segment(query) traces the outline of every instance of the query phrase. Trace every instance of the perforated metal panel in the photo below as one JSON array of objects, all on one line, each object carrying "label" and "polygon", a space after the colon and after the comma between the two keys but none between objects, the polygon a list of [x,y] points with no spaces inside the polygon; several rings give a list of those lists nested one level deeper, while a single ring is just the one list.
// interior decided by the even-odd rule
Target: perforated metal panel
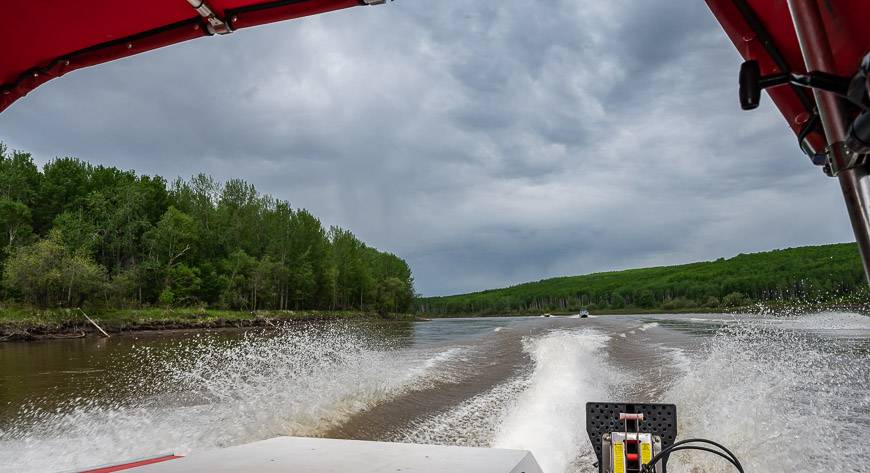
[{"label": "perforated metal panel", "polygon": [[605,402],[587,402],[586,407],[586,429],[598,460],[600,472],[602,461],[602,434],[614,432],[620,432],[624,430],[624,424],[619,419],[619,413],[642,413],[645,417],[638,427],[638,431],[650,433],[657,435],[661,438],[663,449],[674,443],[677,435],[677,425],[676,406],[672,404],[611,403]]}]

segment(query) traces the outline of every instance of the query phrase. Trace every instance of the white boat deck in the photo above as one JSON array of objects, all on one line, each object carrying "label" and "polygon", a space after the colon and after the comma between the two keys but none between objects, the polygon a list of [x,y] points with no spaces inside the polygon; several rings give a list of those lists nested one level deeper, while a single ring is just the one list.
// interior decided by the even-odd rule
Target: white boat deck
[{"label": "white boat deck", "polygon": [[543,473],[530,452],[517,450],[425,445],[294,437],[278,437],[271,439],[224,449],[200,452],[182,458],[139,467],[129,470],[136,473],[243,472],[367,473]]}]

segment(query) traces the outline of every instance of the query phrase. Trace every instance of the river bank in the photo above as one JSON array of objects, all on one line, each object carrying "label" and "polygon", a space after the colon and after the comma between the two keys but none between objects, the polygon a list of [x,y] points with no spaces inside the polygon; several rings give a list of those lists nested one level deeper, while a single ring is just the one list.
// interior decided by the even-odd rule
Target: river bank
[{"label": "river bank", "polygon": [[[752,314],[775,315],[798,315],[825,312],[846,312],[870,315],[870,303],[804,303],[782,302],[768,302],[740,306],[726,307],[714,307],[650,308],[630,307],[618,309],[604,308],[590,310],[589,315],[651,315],[674,314]],[[543,315],[545,313],[555,316],[566,316],[578,314],[578,310],[557,310],[547,311],[536,310],[532,311],[516,311],[504,313],[487,313],[443,314],[421,312],[417,313],[418,317],[437,318],[497,317],[514,316],[518,317]]]},{"label": "river bank", "polygon": [[124,309],[84,312],[77,309],[59,309],[41,310],[4,308],[0,310],[0,341],[24,341],[75,338],[101,334],[100,328],[109,334],[130,332],[204,329],[272,327],[289,323],[315,322],[337,320],[415,320],[415,316],[404,314],[391,314],[385,317],[373,312],[347,311],[259,311],[255,312],[205,309]]},{"label": "river bank", "polygon": [[[193,308],[177,308],[171,309],[154,308],[150,309],[120,309],[85,312],[100,328],[110,334],[150,331],[207,330],[230,328],[268,328],[290,323],[298,323],[343,320],[373,320],[426,321],[439,318],[538,316],[541,312],[525,312],[494,314],[467,314],[457,315],[425,314],[393,314],[383,316],[375,312],[345,311],[259,311],[255,312]],[[86,318],[84,313],[76,309],[52,309],[44,310],[13,308],[0,308],[0,342],[54,339],[82,338],[88,336],[101,336],[100,330]],[[778,303],[726,308],[705,308],[699,307],[675,309],[645,308],[603,309],[591,311],[591,315],[644,315],[667,314],[733,314],[796,315],[831,311],[858,313],[870,315],[870,307],[859,304],[816,304],[794,305]],[[573,316],[577,311],[552,311],[551,316]]]}]

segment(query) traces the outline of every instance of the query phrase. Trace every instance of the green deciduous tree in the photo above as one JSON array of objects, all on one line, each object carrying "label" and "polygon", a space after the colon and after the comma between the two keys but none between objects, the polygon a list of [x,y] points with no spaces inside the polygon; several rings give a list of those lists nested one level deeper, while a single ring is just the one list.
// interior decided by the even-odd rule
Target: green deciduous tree
[{"label": "green deciduous tree", "polygon": [[[319,220],[305,209],[293,209],[289,203],[258,193],[252,185],[236,178],[221,184],[201,173],[187,181],[178,178],[169,188],[160,176],[137,176],[135,172],[91,164],[72,157],[54,159],[39,170],[28,153],[11,152],[0,142],[0,267],[9,266],[6,298],[46,306],[75,304],[80,298],[96,304],[98,291],[104,304],[112,306],[203,305],[249,310],[322,309],[336,308],[374,310],[388,305],[390,311],[409,310],[413,297],[413,279],[406,263],[401,258],[369,248],[349,231],[335,227],[327,233]],[[4,264],[4,257],[17,254],[15,263]],[[64,269],[56,264],[57,260],[69,265]],[[59,252],[58,259],[52,260],[51,252]],[[18,255],[18,247],[29,248]]]},{"label": "green deciduous tree", "polygon": [[738,292],[731,292],[725,296],[722,300],[722,305],[729,307],[734,307],[743,305],[745,302],[745,297],[742,293]]},{"label": "green deciduous tree", "polygon": [[26,240],[31,232],[31,217],[30,210],[24,203],[5,197],[0,197],[0,229],[3,233],[4,241],[4,250],[8,254],[16,244]]},{"label": "green deciduous tree", "polygon": [[70,252],[62,243],[60,235],[56,232],[48,238],[18,249],[8,261],[4,271],[4,284],[21,295],[25,301],[44,307],[59,305],[75,307],[102,288],[106,277],[105,269],[91,260],[87,255]]}]

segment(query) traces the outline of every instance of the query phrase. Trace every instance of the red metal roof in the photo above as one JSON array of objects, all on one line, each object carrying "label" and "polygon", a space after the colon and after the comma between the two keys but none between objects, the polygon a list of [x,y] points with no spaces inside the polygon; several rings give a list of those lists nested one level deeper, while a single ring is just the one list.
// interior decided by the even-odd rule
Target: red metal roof
[{"label": "red metal roof", "polygon": [[[0,111],[42,83],[76,69],[101,63],[210,34],[206,22],[186,0],[149,0],[145,2],[126,2],[115,0],[0,0]],[[363,4],[360,0],[205,0],[218,18],[229,24],[232,30],[321,13]]]},{"label": "red metal roof", "polygon": [[[706,0],[709,7],[729,37],[744,59],[755,59],[760,63],[762,75],[783,72],[770,53],[770,48],[780,51],[785,66],[792,72],[802,73],[806,71],[790,13],[787,0]],[[819,5],[836,64],[837,71],[827,71],[846,76],[854,74],[863,55],[870,51],[870,0],[820,0]],[[815,104],[812,93],[808,90],[784,86],[766,90],[769,95],[796,134],[800,132],[805,122],[809,119]],[[771,41],[766,48],[762,36],[751,27],[741,6],[747,7],[767,32]],[[815,133],[809,137],[814,149],[819,150],[825,147],[824,138],[821,133]],[[735,106],[737,106],[736,82],[738,70],[733,71],[735,82]]]}]

